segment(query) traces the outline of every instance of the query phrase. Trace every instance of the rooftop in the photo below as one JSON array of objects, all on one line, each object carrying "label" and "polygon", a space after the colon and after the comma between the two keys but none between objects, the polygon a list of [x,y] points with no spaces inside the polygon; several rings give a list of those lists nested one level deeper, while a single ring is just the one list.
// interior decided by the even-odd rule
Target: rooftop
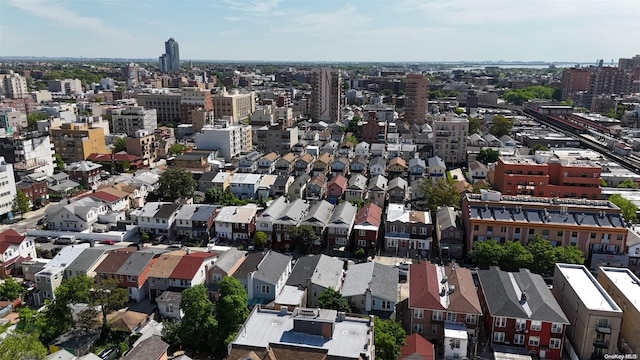
[{"label": "rooftop", "polygon": [[586,307],[591,310],[609,311],[616,312],[621,312],[620,308],[616,304],[613,300],[605,291],[585,266],[581,265],[567,264],[557,263],[556,270],[560,272],[573,289]]},{"label": "rooftop", "polygon": [[622,293],[626,296],[629,301],[632,301],[633,305],[636,309],[636,311],[640,312],[640,279],[636,276],[630,270],[626,268],[600,267],[598,270],[608,277]]}]

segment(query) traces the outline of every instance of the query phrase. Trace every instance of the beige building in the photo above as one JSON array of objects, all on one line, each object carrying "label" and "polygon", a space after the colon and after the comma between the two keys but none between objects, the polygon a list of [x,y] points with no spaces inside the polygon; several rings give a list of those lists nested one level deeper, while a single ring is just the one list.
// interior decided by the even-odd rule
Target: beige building
[{"label": "beige building", "polygon": [[146,130],[139,130],[134,132],[132,136],[126,138],[126,150],[128,154],[135,155],[142,158],[144,166],[149,166],[156,161],[156,153],[157,143],[155,134]]},{"label": "beige building", "polygon": [[298,126],[284,129],[280,126],[269,127],[265,126],[264,127],[254,128],[253,133],[253,143],[256,149],[265,153],[276,152],[280,154],[285,154],[291,151],[292,146],[298,142],[299,130]]},{"label": "beige building", "polygon": [[213,124],[215,118],[213,110],[206,110],[203,108],[198,108],[190,112],[191,120],[192,125],[195,132],[200,132],[204,126]]},{"label": "beige building", "polygon": [[604,267],[600,267],[597,276],[598,281],[606,291],[623,311],[618,344],[618,353],[636,354],[640,353],[640,279],[631,272],[631,270],[624,268]]},{"label": "beige building", "polygon": [[0,94],[4,94],[6,97],[15,99],[24,98],[29,96],[27,85],[26,78],[12,71],[9,74],[5,75],[0,84]]},{"label": "beige building", "polygon": [[469,129],[469,121],[465,118],[449,116],[444,116],[433,120],[432,126],[434,146],[433,151],[433,155],[441,158],[448,165],[467,164],[467,137]]},{"label": "beige building", "polygon": [[552,293],[569,320],[570,324],[565,333],[569,342],[567,348],[572,350],[581,359],[601,358],[606,354],[612,354],[616,352],[617,345],[622,319],[622,310],[607,293],[585,266],[579,265],[558,263],[555,268]]},{"label": "beige building", "polygon": [[322,121],[329,123],[334,123],[340,120],[340,112],[342,97],[342,79],[339,69],[333,69],[329,67],[323,67],[314,70],[310,75],[310,79],[312,90],[310,112],[311,120],[315,122]]},{"label": "beige building", "polygon": [[229,161],[240,154],[247,153],[253,150],[252,139],[252,130],[251,126],[245,125],[227,125],[225,126],[218,125],[214,126],[206,126],[202,128],[201,132],[196,133],[195,140],[197,149],[210,150],[217,150],[220,156]]},{"label": "beige building", "polygon": [[93,153],[104,154],[110,154],[111,152],[106,146],[104,129],[97,127],[91,127],[85,123],[67,123],[55,128],[51,128],[51,138],[54,144],[55,153],[60,155],[65,162],[75,162],[85,160]]},{"label": "beige building", "polygon": [[225,116],[229,116],[233,119],[233,123],[237,123],[238,121],[247,119],[255,110],[255,97],[253,92],[247,93],[237,93],[239,92],[230,93],[223,91],[222,93],[212,97],[214,114],[216,119],[220,119]]},{"label": "beige building", "polygon": [[124,109],[116,111],[112,114],[111,129],[113,134],[126,134],[130,135],[139,130],[145,130],[150,133],[153,133],[158,126],[157,117],[157,109],[146,109],[141,106],[131,106]]},{"label": "beige building", "polygon": [[148,109],[156,109],[157,113],[157,121],[159,124],[176,123],[174,124],[180,123],[181,97],[181,93],[162,93],[150,94],[144,93],[137,95],[137,99],[138,105]]},{"label": "beige building", "polygon": [[404,120],[411,124],[423,124],[425,121],[427,109],[428,95],[428,81],[427,77],[421,74],[409,74],[406,78],[405,90],[406,96]]}]

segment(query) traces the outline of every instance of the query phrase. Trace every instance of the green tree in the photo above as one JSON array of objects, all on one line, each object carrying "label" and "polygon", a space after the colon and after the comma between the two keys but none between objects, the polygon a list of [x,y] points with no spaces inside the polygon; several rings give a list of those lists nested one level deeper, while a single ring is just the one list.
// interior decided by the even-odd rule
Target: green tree
[{"label": "green tree", "polygon": [[55,291],[56,299],[57,299],[71,303],[89,303],[91,299],[91,290],[94,284],[93,279],[85,275],[79,275],[63,282]]},{"label": "green tree", "polygon": [[124,137],[118,137],[114,139],[112,143],[115,152],[122,152],[122,151],[126,152],[127,148],[126,143],[126,138]]},{"label": "green tree", "polygon": [[499,266],[501,261],[505,256],[505,248],[494,239],[489,240],[476,242],[473,249],[468,254],[472,262],[480,266]]},{"label": "green tree", "polygon": [[55,156],[55,170],[56,172],[60,172],[65,170],[65,163],[59,154],[56,153],[54,156]]},{"label": "green tree", "polygon": [[533,258],[531,253],[518,241],[508,241],[503,245],[504,249],[503,258],[501,259],[500,264],[502,268],[508,271],[516,271],[521,268],[530,268]]},{"label": "green tree", "polygon": [[247,205],[248,201],[239,199],[229,192],[227,192],[215,187],[213,187],[206,190],[205,193],[205,202],[210,204],[214,204],[224,206],[238,206]]},{"label": "green tree", "polygon": [[535,234],[534,240],[527,244],[526,249],[532,254],[531,271],[538,274],[546,274],[544,275],[552,274],[554,266],[556,262],[556,251],[549,241],[543,238],[539,234]]},{"label": "green tree", "polygon": [[584,252],[575,245],[570,245],[568,246],[561,246],[555,247],[555,258],[556,262],[561,263],[576,264],[580,264],[580,265],[584,264],[585,260]]},{"label": "green tree", "polygon": [[623,217],[627,222],[631,223],[635,221],[638,209],[635,204],[629,200],[625,198],[618,194],[614,194],[607,199],[620,208]]},{"label": "green tree", "polygon": [[252,242],[256,249],[260,249],[264,248],[267,244],[268,242],[268,238],[267,234],[261,231],[257,231],[254,235]]},{"label": "green tree", "polygon": [[359,210],[364,206],[364,200],[360,199],[353,199],[348,201]]},{"label": "green tree", "polygon": [[489,130],[491,134],[498,138],[502,137],[502,136],[511,134],[511,130],[513,126],[513,120],[505,117],[501,115],[496,115],[493,119],[490,126]]},{"label": "green tree", "polygon": [[107,316],[110,311],[120,309],[128,300],[127,290],[119,287],[119,280],[114,278],[107,279],[99,278],[94,285],[93,298],[91,304],[95,306],[99,306],[101,309],[103,326],[107,324]]},{"label": "green tree", "polygon": [[304,254],[308,254],[311,250],[313,243],[317,237],[314,230],[311,226],[307,225],[303,225],[298,227],[292,228],[289,233],[290,236],[294,241],[298,250]]},{"label": "green tree", "polygon": [[348,135],[350,136],[345,136],[344,140],[346,141],[344,142],[350,142],[355,145],[359,144],[358,143],[358,139],[353,135]]},{"label": "green tree", "polygon": [[376,317],[374,321],[374,329],[375,327],[374,335],[375,355],[377,359],[388,360],[394,360],[398,358],[401,348],[405,344],[406,334],[400,323],[390,319],[388,320],[383,320]]},{"label": "green tree", "polygon": [[200,284],[184,290],[182,293],[181,304],[180,306],[185,314],[180,323],[179,334],[181,344],[197,350],[214,352],[217,344],[218,324],[213,314],[214,307],[213,303],[209,300],[207,290],[204,285]]},{"label": "green tree", "polygon": [[459,107],[454,110],[454,112],[458,115],[460,115],[465,113],[465,109]]},{"label": "green tree", "polygon": [[246,320],[249,315],[249,311],[247,306],[248,302],[248,296],[243,286],[236,278],[226,276],[219,282],[220,296],[217,303],[216,319],[218,324],[218,330],[220,334],[221,345],[226,347],[233,339],[242,325]]},{"label": "green tree", "polygon": [[20,298],[24,294],[25,290],[19,283],[12,278],[7,278],[0,286],[0,300],[11,301],[15,299]]},{"label": "green tree", "polygon": [[292,80],[291,82],[291,86],[293,87],[297,87],[301,85],[300,84],[297,80]]},{"label": "green tree", "polygon": [[317,300],[318,307],[324,309],[329,309],[346,312],[350,312],[351,310],[349,305],[346,299],[342,297],[341,293],[337,291],[332,288],[328,288],[320,294]]},{"label": "green tree", "polygon": [[358,130],[358,123],[361,119],[362,120],[359,116],[354,116],[347,124],[345,131],[346,132],[356,133]]},{"label": "green tree", "polygon": [[47,300],[45,303],[45,308],[39,316],[42,316],[42,322],[37,321],[41,326],[39,327],[40,335],[39,334],[40,340],[44,343],[48,343],[60,335],[70,330],[73,326],[74,322],[71,310],[66,301],[62,301],[57,298],[52,301]]},{"label": "green tree", "polygon": [[624,181],[619,184],[618,184],[617,188],[623,188],[634,189],[638,189],[639,187],[637,183],[631,179],[625,179]]},{"label": "green tree", "polygon": [[176,167],[170,167],[159,176],[159,187],[158,191],[161,197],[166,201],[174,201],[179,198],[192,198],[194,194],[197,185],[191,173],[182,168]]},{"label": "green tree", "polygon": [[186,146],[182,144],[178,143],[175,143],[171,145],[168,150],[168,154],[171,156],[176,156],[181,154],[186,150]]},{"label": "green tree", "polygon": [[30,201],[23,191],[17,190],[12,206],[12,212],[18,214],[23,218],[25,213],[29,212],[30,208]]},{"label": "green tree", "polygon": [[605,179],[601,179],[601,183],[600,186],[603,187],[608,187],[608,184],[606,180]]},{"label": "green tree", "polygon": [[0,360],[20,360],[27,359],[31,360],[40,359],[45,359],[48,353],[46,348],[39,340],[36,333],[28,333],[17,331],[7,335],[0,343]]},{"label": "green tree", "polygon": [[497,161],[500,155],[500,151],[489,148],[484,148],[479,151],[479,152],[476,158],[476,160],[486,165],[490,163],[493,163]]},{"label": "green tree", "polygon": [[76,323],[76,327],[87,329],[94,329],[99,327],[101,322],[97,319],[100,313],[100,311],[93,307],[89,307],[83,310],[78,313]]},{"label": "green tree", "polygon": [[474,134],[478,133],[479,130],[481,125],[482,125],[480,119],[476,117],[473,117],[469,118],[469,134]]},{"label": "green tree", "polygon": [[43,120],[45,120],[49,118],[49,114],[45,112],[37,111],[35,111],[30,113],[27,117],[28,128],[31,132],[37,130],[37,122]]},{"label": "green tree", "polygon": [[521,89],[514,89],[505,91],[503,96],[506,101],[513,104],[517,105],[521,105],[528,101],[532,99],[552,99],[555,91],[555,89],[551,87],[543,86],[531,86]]},{"label": "green tree", "polygon": [[530,155],[534,155],[536,152],[537,151],[548,151],[549,149],[550,148],[546,146],[541,144],[536,144],[530,148],[529,153]]},{"label": "green tree", "polygon": [[434,217],[439,206],[450,206],[458,208],[460,207],[460,196],[457,192],[454,185],[456,181],[446,178],[442,178],[434,180],[428,177],[423,177],[418,185],[418,193],[421,199],[417,201],[420,208],[428,209]]},{"label": "green tree", "polygon": [[140,242],[143,243],[148,243],[150,239],[150,236],[148,232],[144,231],[143,231],[140,236]]}]

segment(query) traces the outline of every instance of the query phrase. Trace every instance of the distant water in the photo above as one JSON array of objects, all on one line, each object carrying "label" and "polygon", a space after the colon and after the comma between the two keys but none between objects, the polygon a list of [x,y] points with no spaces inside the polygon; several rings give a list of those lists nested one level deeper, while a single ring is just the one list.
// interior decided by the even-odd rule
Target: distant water
[{"label": "distant water", "polygon": [[551,65],[553,65],[557,68],[569,68],[578,65],[582,67],[591,66],[591,65],[595,66],[595,63],[562,63],[558,64],[495,64],[477,65],[461,66],[452,68],[447,70],[482,70],[488,67],[496,68],[511,69],[543,69],[547,68]]}]

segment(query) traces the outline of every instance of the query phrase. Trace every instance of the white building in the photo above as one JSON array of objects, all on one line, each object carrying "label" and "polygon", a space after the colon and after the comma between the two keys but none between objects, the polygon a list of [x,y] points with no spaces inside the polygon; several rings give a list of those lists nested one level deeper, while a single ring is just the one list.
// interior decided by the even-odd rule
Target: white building
[{"label": "white building", "polygon": [[55,291],[61,284],[64,278],[65,271],[67,267],[76,260],[85,249],[89,248],[89,244],[80,244],[78,245],[72,245],[64,247],[60,251],[42,270],[35,274],[35,280],[37,291],[34,300],[37,306],[43,305],[45,299],[55,299]]},{"label": "white building", "polygon": [[12,212],[12,207],[16,194],[16,187],[14,173],[12,164],[7,164],[4,157],[0,157],[0,218],[5,218],[8,214]]},{"label": "white building", "polygon": [[111,124],[112,133],[117,134],[131,134],[138,130],[147,130],[149,134],[153,134],[158,126],[157,117],[157,109],[146,109],[141,106],[130,106],[113,114]]},{"label": "white building", "polygon": [[252,149],[252,130],[250,126],[239,125],[225,126],[218,125],[214,126],[205,126],[200,133],[195,134],[196,148],[204,150],[217,150],[220,156],[229,161],[233,158],[243,153],[249,153]]},{"label": "white building", "polygon": [[255,111],[251,116],[251,125],[262,125],[273,126],[277,124],[274,114],[272,105],[265,105],[263,106],[258,106]]},{"label": "white building", "polygon": [[4,94],[6,97],[15,99],[28,97],[29,95],[26,80],[24,77],[10,70],[10,73],[3,78],[0,84],[1,89],[0,94]]},{"label": "white building", "polygon": [[432,127],[433,128],[434,156],[440,157],[447,164],[461,164],[467,162],[467,138],[469,130],[469,122],[468,118],[444,116],[440,119],[434,119]]},{"label": "white building", "polygon": [[257,193],[262,175],[258,174],[244,173],[235,173],[232,177],[229,182],[229,191],[235,196],[240,199],[253,199]]},{"label": "white building", "polygon": [[21,129],[26,129],[28,126],[27,115],[16,110],[12,108],[8,107],[9,108],[0,108],[0,128],[4,129],[8,133],[15,133],[20,132]]},{"label": "white building", "polygon": [[63,80],[52,80],[48,81],[49,91],[53,92],[62,93],[68,95],[76,93],[82,93],[82,85],[81,80],[77,79],[65,79]]}]

